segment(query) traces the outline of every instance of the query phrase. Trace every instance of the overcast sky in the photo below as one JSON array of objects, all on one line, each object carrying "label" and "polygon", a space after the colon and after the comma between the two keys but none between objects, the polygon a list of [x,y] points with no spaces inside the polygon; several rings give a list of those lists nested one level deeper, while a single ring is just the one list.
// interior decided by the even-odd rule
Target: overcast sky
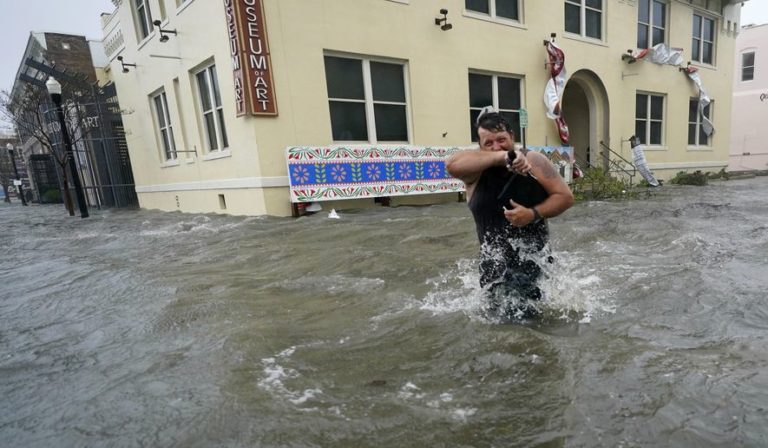
[{"label": "overcast sky", "polygon": [[[110,0],[0,0],[0,90],[10,90],[23,55],[30,31],[50,31],[81,35],[98,40],[102,38],[100,23],[100,13],[111,12],[114,8]],[[768,0],[748,0],[742,10],[742,24],[759,24],[768,23]]]}]

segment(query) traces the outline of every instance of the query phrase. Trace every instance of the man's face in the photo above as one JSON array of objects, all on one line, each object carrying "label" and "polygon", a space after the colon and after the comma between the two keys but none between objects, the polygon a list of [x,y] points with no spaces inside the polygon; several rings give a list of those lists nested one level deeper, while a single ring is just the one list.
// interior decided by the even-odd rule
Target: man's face
[{"label": "man's face", "polygon": [[494,151],[507,151],[514,148],[514,141],[511,134],[506,131],[493,131],[480,127],[478,131],[479,142],[481,150]]}]

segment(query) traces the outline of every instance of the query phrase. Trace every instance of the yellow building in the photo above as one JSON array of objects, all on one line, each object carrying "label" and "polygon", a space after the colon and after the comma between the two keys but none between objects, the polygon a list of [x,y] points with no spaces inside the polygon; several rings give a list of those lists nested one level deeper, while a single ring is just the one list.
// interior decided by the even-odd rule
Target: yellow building
[{"label": "yellow building", "polygon": [[[632,159],[628,138],[637,133],[643,142],[650,168],[663,180],[682,170],[718,171],[728,164],[734,46],[740,3],[725,0],[121,0],[113,14],[104,18],[105,46],[119,94],[140,203],[143,208],[256,215],[290,215],[286,147],[299,145],[318,146],[343,143],[360,145],[471,146],[471,117],[490,102],[517,122],[519,107],[528,110],[527,144],[561,146],[554,122],[546,117],[543,95],[549,76],[544,43],[554,32],[557,45],[564,51],[568,78],[562,103],[577,161],[603,167],[604,157]],[[685,61],[698,68],[703,86],[713,101],[706,111],[717,131],[710,137],[701,132],[701,117],[696,112],[698,89],[677,66],[659,65],[643,60],[630,64],[622,54],[660,43],[682,50]],[[345,203],[357,206],[375,202],[368,198]],[[445,199],[443,194],[420,198],[427,202]]]}]

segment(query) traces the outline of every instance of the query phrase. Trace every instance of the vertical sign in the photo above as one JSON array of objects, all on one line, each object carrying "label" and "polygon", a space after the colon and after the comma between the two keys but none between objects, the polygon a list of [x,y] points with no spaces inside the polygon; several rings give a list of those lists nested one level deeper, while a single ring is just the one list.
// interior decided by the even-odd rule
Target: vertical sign
[{"label": "vertical sign", "polygon": [[227,16],[235,89],[238,117],[246,114],[259,115],[277,115],[277,108],[264,13],[263,0],[224,0]]},{"label": "vertical sign", "polygon": [[227,22],[228,36],[231,62],[232,66],[235,90],[236,114],[239,117],[248,114],[248,106],[246,98],[242,51],[240,49],[239,39],[237,27],[237,21],[234,0],[224,0],[225,10]]}]

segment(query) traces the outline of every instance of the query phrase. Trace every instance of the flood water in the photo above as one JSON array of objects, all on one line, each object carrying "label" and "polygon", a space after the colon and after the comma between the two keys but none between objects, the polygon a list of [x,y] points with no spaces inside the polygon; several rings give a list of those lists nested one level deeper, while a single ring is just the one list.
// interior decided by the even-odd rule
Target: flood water
[{"label": "flood water", "polygon": [[91,219],[69,218],[61,206],[0,206],[0,445],[11,447],[216,447],[651,446],[768,446],[768,177],[693,187],[662,187],[649,198],[629,201],[580,203],[550,224],[555,262],[542,286],[546,293],[543,317],[525,323],[503,324],[483,319],[476,258],[478,248],[467,204],[340,211],[340,219],[329,219],[327,211],[300,218],[252,218],[139,211],[93,211]]}]

